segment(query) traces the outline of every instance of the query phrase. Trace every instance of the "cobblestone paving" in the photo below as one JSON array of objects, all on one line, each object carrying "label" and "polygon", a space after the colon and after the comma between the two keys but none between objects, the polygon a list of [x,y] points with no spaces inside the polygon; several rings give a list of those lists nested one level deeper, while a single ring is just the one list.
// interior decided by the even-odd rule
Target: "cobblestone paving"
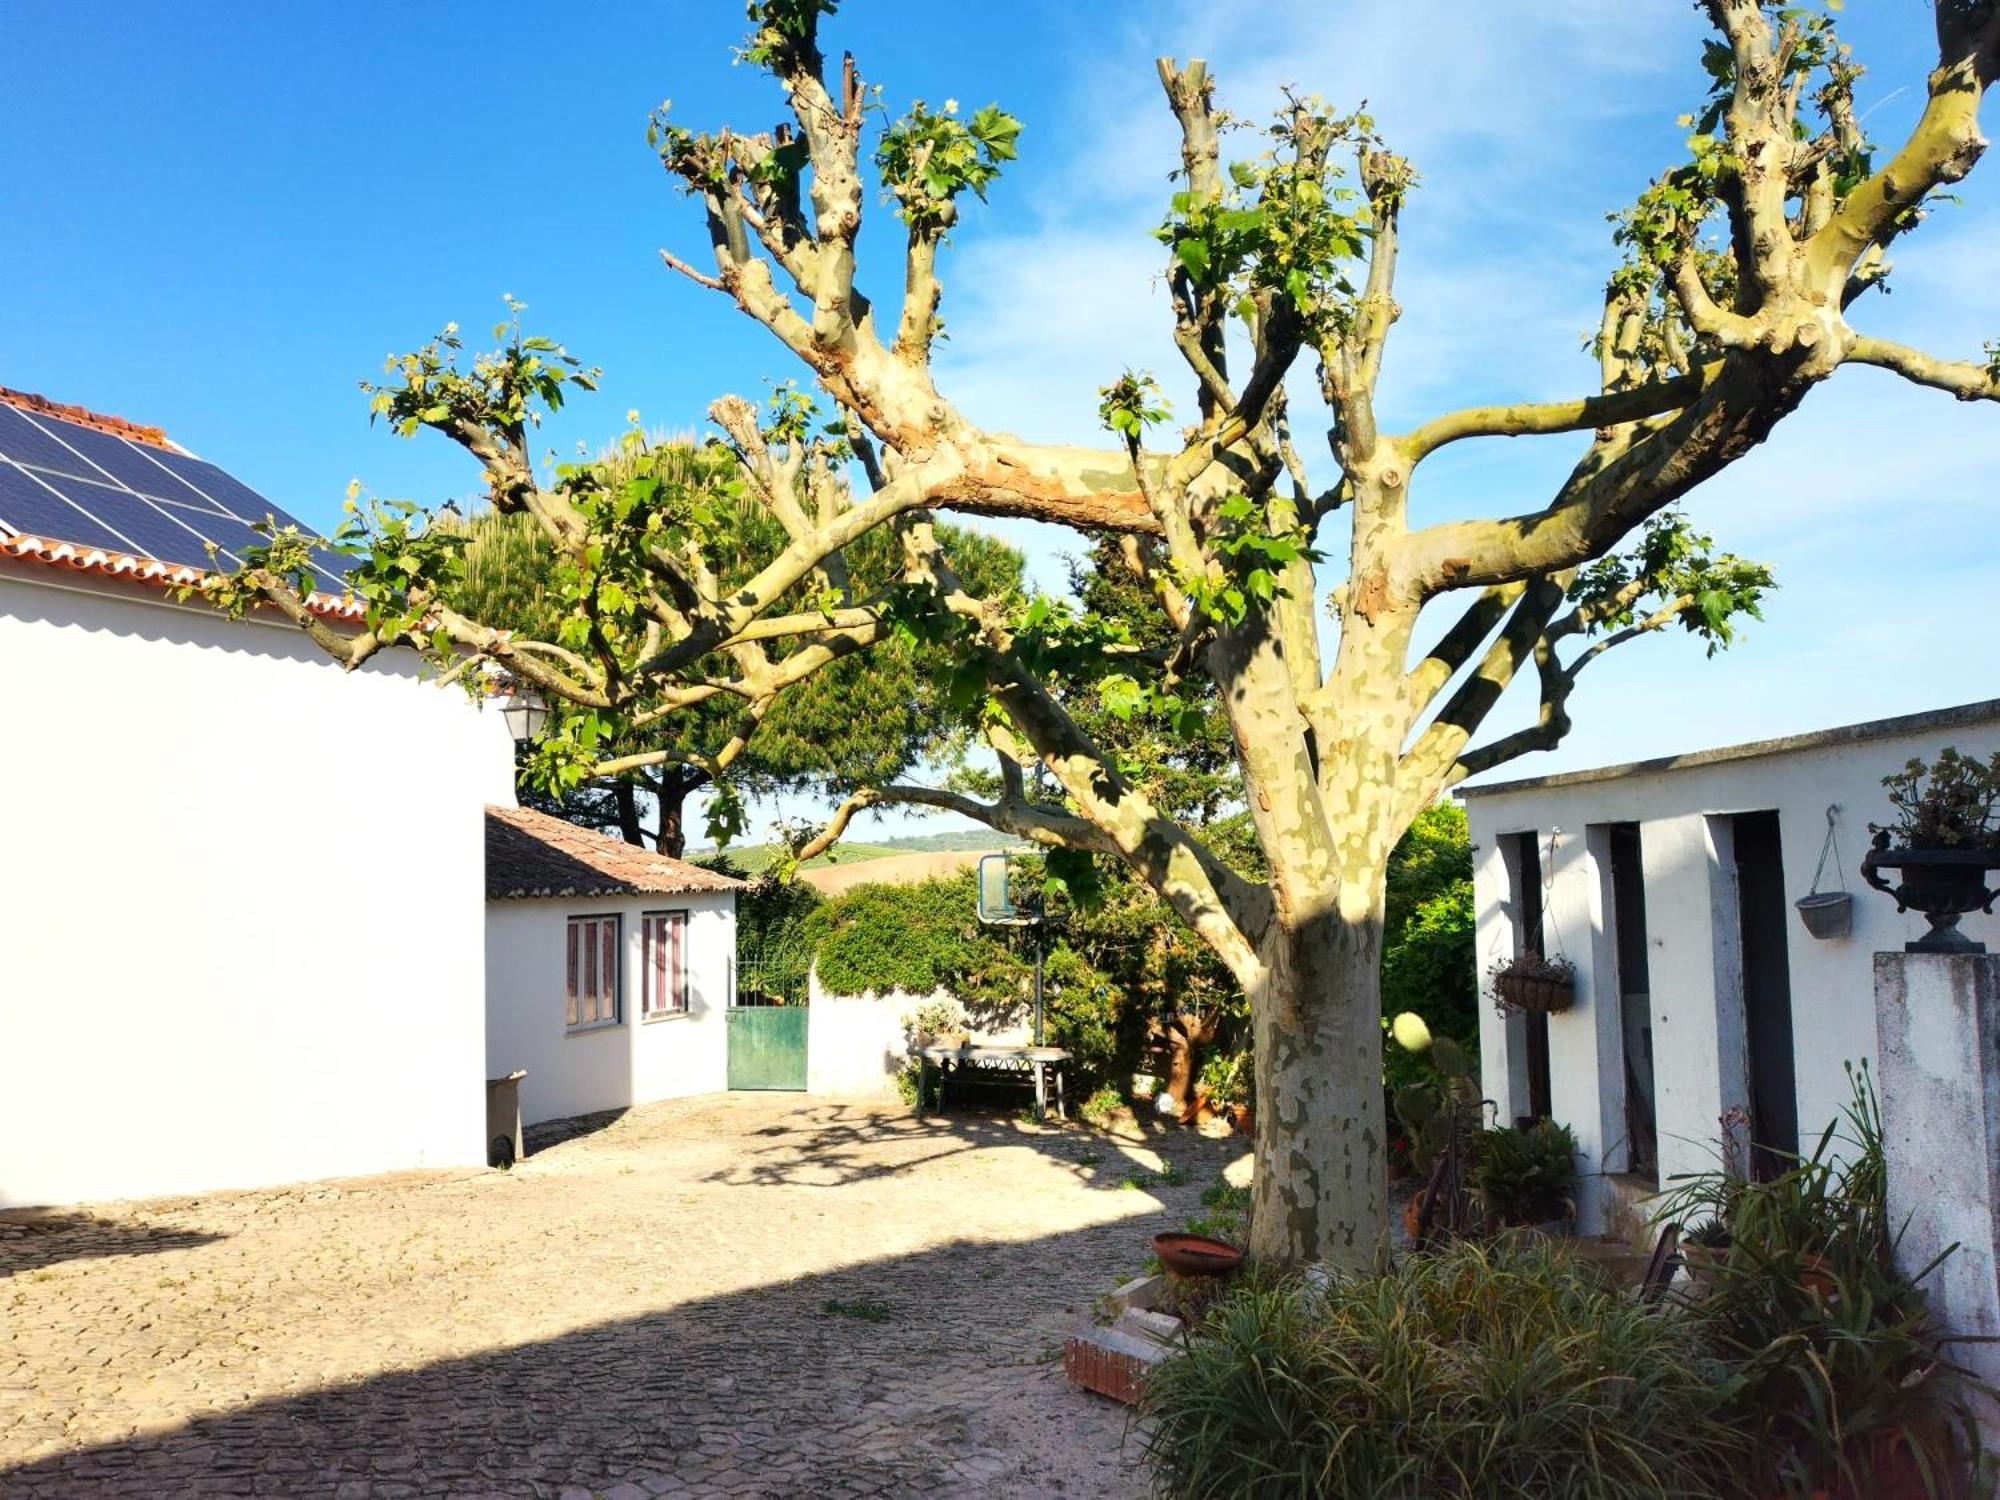
[{"label": "cobblestone paving", "polygon": [[[0,1496],[613,1496],[1138,1496],[1144,1482],[1122,1410],[1064,1385],[1058,1347],[1097,1294],[1144,1259],[1146,1237],[1195,1213],[1198,1194],[1240,1150],[1185,1134],[1158,1142],[967,1115],[919,1124],[905,1113],[771,1095],[728,1095],[647,1107],[538,1152],[513,1172],[412,1173],[241,1194],[0,1215]],[[1159,1185],[1160,1147],[1187,1173],[1184,1185]]]}]

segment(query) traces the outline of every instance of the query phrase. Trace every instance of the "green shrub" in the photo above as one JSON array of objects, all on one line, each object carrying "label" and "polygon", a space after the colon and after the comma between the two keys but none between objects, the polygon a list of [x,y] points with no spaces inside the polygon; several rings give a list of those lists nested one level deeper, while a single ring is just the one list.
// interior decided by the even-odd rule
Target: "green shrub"
[{"label": "green shrub", "polygon": [[[1386,880],[1381,996],[1385,1018],[1408,1010],[1422,1017],[1434,1035],[1452,1038],[1477,1054],[1479,983],[1475,948],[1471,848],[1464,809],[1456,803],[1440,803],[1419,815],[1391,855]],[[1385,1084],[1392,1090],[1422,1075],[1421,1059],[1389,1046],[1385,1050]]]},{"label": "green shrub", "polygon": [[1661,1217],[1698,1227],[1685,1238],[1711,1247],[1706,1294],[1693,1306],[1716,1349],[1739,1369],[1733,1413],[1774,1468],[1766,1492],[1803,1496],[1864,1482],[1875,1445],[1907,1445],[1935,1475],[1948,1466],[1954,1433],[1972,1437],[1957,1370],[1942,1357],[1921,1286],[1895,1269],[1899,1229],[1889,1223],[1879,1107],[1866,1065],[1849,1069],[1853,1094],[1844,1119],[1824,1132],[1812,1152],[1775,1179],[1753,1183],[1726,1171],[1684,1176],[1662,1205]]},{"label": "green shrub", "polygon": [[1569,1127],[1540,1119],[1525,1129],[1510,1126],[1483,1132],[1476,1151],[1475,1180],[1479,1201],[1490,1222],[1498,1226],[1537,1224],[1571,1215],[1573,1207],[1577,1142]]},{"label": "green shrub", "polygon": [[[810,910],[800,928],[825,990],[838,995],[949,992],[962,1007],[966,1027],[976,1033],[1019,1019],[1032,1004],[1034,962],[1031,936],[1019,928],[984,926],[977,920],[973,872],[906,885],[863,884]],[[1046,1040],[1073,1053],[1068,1083],[1087,1091],[1113,1070],[1123,998],[1115,985],[1061,937],[1054,934],[1044,964]]]},{"label": "green shrub", "polygon": [[1199,1079],[1200,1086],[1207,1090],[1210,1102],[1217,1107],[1250,1104],[1254,1096],[1254,1066],[1253,1055],[1247,1048],[1238,1052],[1215,1051],[1204,1062]]},{"label": "green shrub", "polygon": [[1201,1324],[1187,1354],[1161,1365],[1149,1379],[1143,1409],[1153,1424],[1147,1447],[1163,1494],[1195,1500],[1352,1496],[1380,1500],[1464,1500],[1524,1496],[1545,1500],[1686,1500],[1739,1494],[1747,1441],[1721,1419],[1726,1372],[1704,1349],[1696,1322],[1641,1307],[1556,1246],[1529,1243],[1497,1248],[1461,1243],[1438,1255],[1411,1257],[1390,1275],[1339,1279],[1317,1296],[1295,1285],[1248,1285],[1228,1297]]}]

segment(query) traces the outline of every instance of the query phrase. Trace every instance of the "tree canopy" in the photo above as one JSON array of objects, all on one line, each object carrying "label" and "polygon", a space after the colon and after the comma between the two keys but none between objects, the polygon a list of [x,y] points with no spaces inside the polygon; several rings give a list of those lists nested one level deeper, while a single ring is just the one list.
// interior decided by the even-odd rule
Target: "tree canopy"
[{"label": "tree canopy", "polygon": [[[721,764],[715,752],[735,739],[742,713],[735,701],[714,697],[661,717],[643,697],[627,708],[593,714],[578,731],[594,736],[595,765],[530,756],[523,791],[574,819],[642,843],[639,790],[654,806],[654,845],[670,855],[685,852],[685,800],[722,777],[726,794],[712,803],[709,833],[726,839],[736,831],[743,797],[812,790],[836,798],[929,764],[949,764],[961,756],[967,737],[936,696],[942,666],[918,640],[892,639],[814,672],[772,704],[735,758]],[[565,557],[527,513],[487,510],[466,521],[463,564],[447,596],[452,608],[531,640],[558,640],[574,602]],[[636,429],[594,462],[599,481],[610,488],[649,476],[698,494],[715,515],[713,567],[726,574],[744,570],[782,550],[786,536],[765,508],[744,499],[734,455],[723,445],[649,437]],[[1016,597],[1021,589],[1021,557],[1005,544],[968,528],[940,526],[940,538],[975,589],[994,597]],[[846,548],[845,562],[861,588],[878,588],[897,576],[894,537],[875,531]],[[797,400],[782,390],[771,404],[774,414]],[[608,762],[627,768],[607,780],[597,769]]]},{"label": "tree canopy", "polygon": [[[1081,858],[1116,861],[1173,907],[1250,997],[1255,1033],[1258,1148],[1250,1248],[1263,1260],[1369,1261],[1387,1227],[1378,1011],[1386,866],[1402,832],[1451,784],[1562,739],[1578,674],[1630,639],[1674,628],[1720,649],[1770,585],[1770,574],[1689,529],[1675,503],[1760,443],[1813,389],[1850,363],[1877,366],[1966,400],[2000,400],[2000,358],[1955,362],[1867,334],[1864,315],[1897,247],[1984,152],[1977,111],[2000,65],[2000,0],[1935,0],[1937,59],[1917,122],[1901,142],[1872,142],[1858,90],[1863,74],[1824,10],[1755,0],[1707,0],[1709,89],[1687,119],[1686,151],[1618,217],[1588,377],[1572,399],[1472,405],[1387,431],[1375,401],[1400,309],[1396,249],[1420,179],[1366,115],[1289,94],[1240,156],[1206,64],[1161,59],[1158,76],[1181,138],[1177,174],[1158,232],[1175,342],[1200,394],[1177,421],[1148,374],[1106,371],[1099,447],[1060,446],[979,427],[950,400],[933,367],[947,247],[965,194],[988,195],[1027,137],[1004,109],[915,106],[894,116],[851,54],[831,64],[820,39],[835,0],[756,0],[741,60],[769,75],[789,117],[770,130],[696,129],[660,110],[652,144],[705,230],[707,264],[663,250],[667,268],[737,308],[814,380],[825,409],[802,397],[763,417],[734,397],[710,408],[750,501],[783,533],[777,551],[745,558],[707,497],[648,472],[622,478],[591,462],[539,469],[530,446],[536,421],[594,376],[555,342],[503,324],[491,352],[467,359],[455,329],[396,363],[372,400],[398,430],[441,432],[478,463],[494,510],[528,515],[565,561],[556,638],[529,640],[451,605],[464,546],[413,506],[359,501],[344,536],[367,626],[337,631],[306,607],[305,540],[286,535],[208,592],[227,609],[269,603],[350,666],[399,641],[422,645],[449,675],[498,670],[565,706],[538,762],[555,784],[628,768],[599,754],[606,719],[643,730],[709,702],[730,708],[735,728],[708,756],[726,771],[783,693],[850,656],[895,641],[927,643],[944,665],[939,699],[996,757],[986,787],[894,781],[854,791],[820,837],[835,838],[858,809],[889,802],[951,808],[1044,848],[1064,879]],[[1159,620],[1145,633],[1069,599],[980,595],[933,519],[941,511],[1036,518],[1077,529],[1119,564]],[[1427,461],[1453,443],[1570,434],[1577,460],[1551,494],[1496,497],[1496,513],[1416,523],[1410,501]],[[1262,873],[1243,874],[1178,809],[1151,747],[1203,729],[1220,711]],[[856,279],[872,177],[900,225],[900,301],[878,308]],[[1481,737],[1491,710],[1518,676],[1532,681],[1540,706],[1527,728]],[[1330,413],[1316,464],[1295,431],[1292,377]],[[1145,726],[1141,752],[1100,743],[1078,707],[1092,701],[1115,721]],[[873,532],[893,538],[894,577],[860,576],[849,553]]]}]

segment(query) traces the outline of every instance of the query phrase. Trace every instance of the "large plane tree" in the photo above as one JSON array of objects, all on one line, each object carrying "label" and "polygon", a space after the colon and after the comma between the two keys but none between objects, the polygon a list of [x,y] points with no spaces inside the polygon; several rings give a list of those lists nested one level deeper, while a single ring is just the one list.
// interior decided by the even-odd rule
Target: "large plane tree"
[{"label": "large plane tree", "polygon": [[[1892,147],[1870,142],[1855,97],[1860,70],[1820,11],[1741,0],[1708,0],[1710,94],[1692,115],[1688,158],[1659,177],[1619,219],[1589,388],[1570,400],[1472,406],[1389,431],[1375,404],[1398,313],[1397,232],[1418,180],[1364,117],[1288,97],[1249,159],[1229,160],[1212,78],[1200,61],[1158,65],[1181,142],[1178,178],[1159,233],[1176,343],[1200,394],[1175,422],[1145,376],[1110,378],[1101,410],[1110,438],[1098,448],[1049,445],[975,426],[933,377],[946,244],[966,193],[982,194],[1015,155],[1019,123],[996,107],[966,115],[921,104],[879,126],[856,60],[828,61],[819,36],[834,0],[759,0],[742,57],[776,82],[789,118],[771,130],[691,130],[662,113],[652,139],[707,227],[706,256],[663,255],[670,269],[736,306],[817,382],[829,415],[758,420],[736,399],[714,409],[744,487],[786,539],[754,565],[722,572],[715,514],[682,488],[639,475],[608,484],[588,463],[540,472],[530,449],[535,416],[585,373],[554,344],[504,330],[497,351],[467,362],[451,339],[406,358],[374,400],[403,429],[435,428],[478,461],[494,508],[531,515],[564,557],[569,609],[556,639],[529,640],[444,604],[457,551],[418,511],[362,504],[349,534],[371,623],[357,636],[330,631],[303,606],[294,537],[212,590],[225,607],[276,606],[348,664],[412,638],[457,670],[494,665],[566,709],[541,756],[554,775],[588,776],[593,716],[726,702],[732,728],[700,753],[720,777],[787,686],[894,635],[950,647],[949,701],[998,753],[990,783],[865,787],[837,813],[825,837],[866,804],[946,807],[1049,849],[1059,872],[1085,857],[1124,862],[1211,945],[1250,997],[1257,1078],[1253,1254],[1358,1265],[1376,1254],[1386,1223],[1378,991],[1386,860],[1410,820],[1458,780],[1561,740],[1577,675],[1624,640],[1680,625],[1718,645],[1768,582],[1762,568],[1716,552],[1676,518],[1675,502],[1752,448],[1843,364],[1875,365],[1966,400],[2000,399],[2000,357],[1953,363],[1857,328],[1895,243],[1982,154],[1978,106],[2000,63],[2000,0],[1939,0],[1930,10],[1939,52],[1916,125]],[[991,601],[964,587],[929,518],[938,511],[1032,518],[1076,529],[1116,557],[1169,627],[1147,639],[1058,600]],[[1079,725],[1086,700],[1164,740],[1220,708],[1262,852],[1257,878],[1241,872],[1147,795],[1145,780]],[[1553,493],[1496,499],[1496,514],[1413,524],[1410,503],[1427,460],[1452,443],[1564,433],[1583,451]],[[900,298],[880,306],[857,283],[857,237],[879,184],[900,225]],[[901,563],[891,583],[861,587],[843,551],[877,529],[895,535]],[[1331,418],[1318,461],[1292,420],[1287,377],[1314,379]],[[1540,692],[1528,727],[1482,738],[1481,726],[1518,675]]]}]

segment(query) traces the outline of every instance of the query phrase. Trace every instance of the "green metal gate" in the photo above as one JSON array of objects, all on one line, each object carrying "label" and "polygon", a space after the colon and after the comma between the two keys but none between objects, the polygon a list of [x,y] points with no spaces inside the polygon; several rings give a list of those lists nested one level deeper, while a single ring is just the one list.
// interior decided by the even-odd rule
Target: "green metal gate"
[{"label": "green metal gate", "polygon": [[808,1008],[803,1005],[738,1005],[727,1010],[727,1081],[729,1090],[778,1090],[803,1091],[807,1085],[807,1034]]}]

